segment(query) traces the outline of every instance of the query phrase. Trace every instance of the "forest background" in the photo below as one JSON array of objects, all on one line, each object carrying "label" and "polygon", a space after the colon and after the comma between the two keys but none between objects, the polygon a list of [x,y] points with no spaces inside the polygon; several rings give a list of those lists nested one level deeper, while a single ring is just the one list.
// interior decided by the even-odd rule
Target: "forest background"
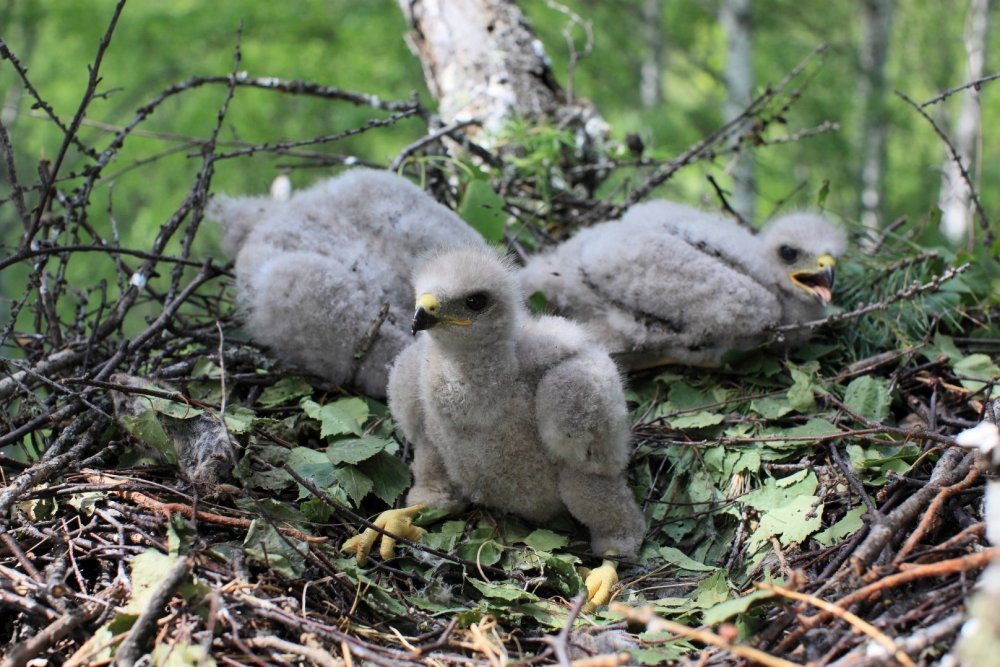
[{"label": "forest background", "polygon": [[[562,535],[499,530],[484,519],[436,526],[431,538],[443,554],[457,546],[458,559],[428,564],[412,557],[395,569],[365,573],[333,551],[366,517],[394,502],[410,482],[381,404],[340,397],[284,374],[235,333],[230,275],[221,265],[217,228],[202,221],[206,193],[265,194],[281,173],[298,189],[354,163],[388,166],[405,154],[410,177],[436,159],[448,177],[427,183],[452,206],[470,199],[469,164],[439,148],[406,151],[435,125],[406,102],[415,94],[424,110],[435,106],[397,1],[307,0],[278,3],[133,0],[125,5],[105,52],[99,47],[119,3],[111,1],[9,0],[0,6],[0,242],[0,358],[9,372],[0,383],[6,411],[0,433],[0,517],[18,503],[3,562],[7,574],[29,561],[20,542],[47,530],[36,560],[58,575],[74,539],[97,534],[115,544],[113,552],[89,550],[73,587],[120,596],[105,584],[131,566],[134,581],[163,567],[134,559],[116,520],[94,519],[65,542],[52,526],[90,514],[67,503],[42,503],[96,484],[102,503],[166,538],[178,586],[191,566],[228,605],[297,639],[306,630],[383,664],[399,664],[411,648],[374,629],[406,618],[423,650],[494,656],[466,639],[491,615],[519,622],[539,660],[559,651],[545,632],[573,626],[580,556]],[[797,356],[746,355],[716,373],[689,369],[630,377],[636,447],[630,471],[650,522],[643,562],[628,571],[623,592],[687,623],[712,625],[738,615],[739,637],[779,656],[826,660],[863,647],[861,636],[843,623],[815,627],[781,603],[757,606],[760,579],[805,571],[804,591],[835,597],[898,637],[906,653],[940,656],[964,624],[971,573],[996,554],[983,546],[982,461],[953,446],[952,433],[976,425],[997,396],[997,232],[999,146],[985,130],[998,121],[988,1],[868,0],[854,2],[522,0],[524,8],[566,94],[591,101],[611,130],[599,158],[618,165],[593,193],[566,187],[571,203],[558,210],[545,195],[568,181],[559,162],[573,143],[541,122],[511,123],[515,148],[483,169],[488,189],[518,185],[504,209],[516,249],[560,236],[581,219],[627,201],[651,173],[671,174],[652,194],[716,209],[730,203],[758,224],[789,208],[820,208],[849,227],[856,248],[838,262],[837,305],[843,309]],[[248,443],[237,469],[244,494],[214,506],[226,515],[267,515],[253,525],[199,521],[198,534],[163,518],[164,502],[188,497],[175,465],[129,470],[143,502],[93,471],[128,468],[131,438],[112,426],[109,377],[117,370],[186,382],[187,395],[160,390],[143,417],[192,420],[191,397]],[[85,599],[72,642],[31,628],[59,626],[33,583],[10,627],[19,655],[97,655],[86,643],[117,623]],[[267,602],[224,585],[248,577],[237,552],[250,561],[256,580],[303,587],[291,597],[333,611],[317,618],[274,618]],[[949,241],[939,230],[943,184],[962,181],[950,169],[959,154],[979,203],[960,202],[968,230]],[[375,428],[382,448],[364,460],[335,462],[321,448]],[[632,638],[632,657],[657,665],[692,648],[687,634],[679,648]],[[184,647],[201,598],[180,609],[160,650]],[[765,100],[743,128],[696,147],[759,96]],[[417,584],[444,580],[459,600],[443,611]],[[292,516],[297,536],[319,529],[322,545],[292,545],[275,524]],[[362,103],[290,89],[296,80],[357,93]],[[117,656],[141,653],[148,625],[136,622]],[[345,404],[359,408],[345,430],[330,429],[328,417]],[[867,598],[905,584],[912,594],[893,597],[904,609]],[[521,573],[543,570],[547,578],[538,594],[524,589]],[[204,543],[233,571],[213,569],[199,551]],[[518,636],[505,634],[496,649],[522,654]],[[294,499],[293,472],[318,488]],[[214,646],[211,620],[194,640]],[[223,650],[243,651],[235,627]],[[330,629],[348,617],[359,634]],[[97,57],[101,83],[87,87]],[[462,627],[441,620],[460,611]],[[165,548],[143,536],[153,556]],[[997,656],[991,636],[982,653]]]},{"label": "forest background", "polygon": [[[943,3],[920,0],[848,2],[667,2],[571,0],[562,4],[537,0],[521,3],[553,63],[553,71],[570,93],[591,100],[612,128],[612,138],[622,143],[630,132],[639,135],[650,158],[669,159],[722,125],[731,95],[727,90],[727,53],[734,35],[719,20],[726,5],[746,6],[743,37],[751,38],[753,95],[776,82],[824,43],[811,83],[787,114],[787,135],[805,134],[804,138],[755,150],[753,220],[764,221],[778,207],[822,206],[849,224],[888,224],[899,219],[935,228],[947,149],[933,127],[900,94],[920,103],[970,80],[968,40],[975,12],[988,17],[989,3]],[[224,75],[231,68],[238,30],[242,29],[241,68],[249,76],[304,80],[400,100],[416,93],[426,106],[434,102],[424,86],[419,60],[407,50],[405,20],[395,1],[301,0],[290,3],[176,1],[129,4],[102,65],[103,92],[90,109],[82,135],[88,142],[125,124],[137,108],[171,84],[195,75]],[[123,169],[102,187],[115,190],[114,209],[123,245],[149,237],[176,206],[197,168],[192,141],[209,134],[225,91],[218,86],[199,89],[166,101],[124,148],[117,165],[155,161],[155,168]],[[32,81],[59,117],[71,117],[86,84],[87,68],[115,3],[110,1],[13,0],[0,9],[3,38],[29,70]],[[373,115],[370,107],[331,106],[321,99],[239,89],[219,139],[257,144],[336,133],[362,124]],[[3,120],[18,151],[18,171],[33,174],[39,159],[56,154],[63,134],[25,97],[12,68],[0,69]],[[329,174],[336,155],[322,160],[268,155],[219,163],[212,189],[232,193],[265,193],[276,174],[288,170],[296,188]],[[978,95],[982,121],[973,128],[969,172],[978,185],[1000,180],[1000,145],[977,131],[1000,122],[997,93],[988,83],[977,90],[964,90],[924,110],[952,138],[964,97]],[[730,158],[725,156],[681,170],[657,194],[697,204],[719,207],[709,174],[729,193],[734,189]],[[423,122],[413,117],[391,128],[338,142],[336,154],[385,165],[404,146],[424,134]],[[19,230],[12,207],[0,207],[0,235],[10,243]],[[867,164],[878,197],[862,205],[862,174]],[[19,291],[24,272],[4,271],[4,295]],[[979,187],[984,211],[997,210],[997,187]],[[986,72],[998,48],[984,30]],[[929,247],[945,243],[934,233],[921,237]],[[213,229],[196,242],[214,243]]]}]

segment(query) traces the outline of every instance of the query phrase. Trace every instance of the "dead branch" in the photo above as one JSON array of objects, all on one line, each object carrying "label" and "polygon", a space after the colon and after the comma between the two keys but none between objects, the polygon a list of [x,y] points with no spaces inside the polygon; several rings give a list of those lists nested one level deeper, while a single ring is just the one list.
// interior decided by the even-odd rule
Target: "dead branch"
[{"label": "dead branch", "polygon": [[177,589],[190,574],[191,563],[187,557],[180,557],[172,567],[165,573],[163,578],[148,600],[145,607],[124,639],[115,652],[113,663],[116,667],[132,667],[146,651],[145,646],[148,642],[163,611]]}]

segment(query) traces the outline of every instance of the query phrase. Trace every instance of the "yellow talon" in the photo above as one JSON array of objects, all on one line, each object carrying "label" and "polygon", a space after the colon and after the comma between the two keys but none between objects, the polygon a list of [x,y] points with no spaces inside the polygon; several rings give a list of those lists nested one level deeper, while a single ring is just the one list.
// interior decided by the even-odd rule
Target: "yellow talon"
[{"label": "yellow talon", "polygon": [[[395,536],[383,535],[379,553],[383,560],[391,559],[394,555],[394,549],[397,536],[413,541],[417,541],[426,533],[424,529],[413,525],[413,521],[422,509],[426,507],[423,503],[405,508],[385,511],[378,516],[373,523],[379,528]],[[380,533],[371,527],[361,533],[345,541],[340,550],[354,554],[359,565],[364,566],[371,550]]]},{"label": "yellow talon", "polygon": [[607,604],[611,596],[611,590],[618,583],[617,562],[612,560],[604,560],[601,566],[590,571],[585,576],[585,584],[588,594],[583,610],[588,613],[593,612],[596,608]]}]

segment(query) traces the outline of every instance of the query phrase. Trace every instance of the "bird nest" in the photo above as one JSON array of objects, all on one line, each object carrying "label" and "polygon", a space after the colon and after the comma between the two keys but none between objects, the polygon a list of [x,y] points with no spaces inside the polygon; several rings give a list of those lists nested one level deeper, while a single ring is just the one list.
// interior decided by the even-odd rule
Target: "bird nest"
[{"label": "bird nest", "polygon": [[[101,146],[82,143],[78,121],[66,127],[64,149],[31,186],[11,172],[12,194],[4,203],[25,229],[0,266],[27,278],[3,333],[6,373],[0,382],[5,432],[0,437],[0,633],[5,665],[133,663],[147,654],[155,664],[573,664],[582,666],[700,660],[700,664],[930,664],[952,650],[976,576],[994,556],[983,535],[983,467],[952,440],[955,433],[976,423],[993,391],[990,285],[987,266],[962,264],[941,252],[915,255],[907,249],[923,230],[919,223],[894,231],[843,262],[839,301],[849,306],[820,324],[811,344],[789,355],[760,351],[731,357],[721,369],[658,369],[628,378],[635,444],[628,475],[649,523],[640,557],[620,565],[621,586],[609,608],[582,614],[580,566],[595,565],[582,530],[570,521],[540,526],[480,509],[451,517],[424,512],[425,539],[400,545],[397,558],[361,568],[338,547],[407,490],[409,453],[382,403],[283,368],[238,333],[228,268],[199,248],[203,214],[217,163],[258,153],[292,156],[299,145],[220,147],[216,139],[234,90],[243,85],[372,105],[382,115],[346,137],[426,112],[415,102],[388,102],[300,82],[250,79],[231,75],[186,80],[154,99]],[[148,245],[130,246],[97,224],[92,194],[132,133],[165,98],[207,85],[226,91],[213,132],[200,143],[191,187]],[[542,197],[523,172],[497,167],[493,174],[533,241],[509,240],[521,253],[614,204],[593,201],[581,187]],[[673,162],[598,166],[644,170],[650,185],[694,159],[710,159],[728,138],[721,132]],[[454,127],[404,149],[399,159],[471,146]],[[431,168],[424,174],[443,200],[455,203],[454,175]],[[87,284],[72,278],[96,256],[109,263],[111,278]],[[71,175],[62,162],[74,144],[81,149]],[[9,167],[14,151],[4,133],[0,146]],[[505,159],[472,145],[485,164]],[[526,213],[545,209],[547,226]]]}]

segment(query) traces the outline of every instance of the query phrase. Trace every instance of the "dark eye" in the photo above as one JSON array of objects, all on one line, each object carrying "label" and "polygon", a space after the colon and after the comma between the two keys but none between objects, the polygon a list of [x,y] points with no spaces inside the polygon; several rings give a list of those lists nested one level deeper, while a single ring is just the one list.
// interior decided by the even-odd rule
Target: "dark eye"
[{"label": "dark eye", "polygon": [[793,262],[799,257],[799,252],[797,249],[787,245],[782,245],[779,249],[779,254],[782,260],[789,264]]},{"label": "dark eye", "polygon": [[477,312],[483,310],[488,304],[488,296],[484,293],[475,293],[466,297],[465,302],[466,307],[471,310]]}]

